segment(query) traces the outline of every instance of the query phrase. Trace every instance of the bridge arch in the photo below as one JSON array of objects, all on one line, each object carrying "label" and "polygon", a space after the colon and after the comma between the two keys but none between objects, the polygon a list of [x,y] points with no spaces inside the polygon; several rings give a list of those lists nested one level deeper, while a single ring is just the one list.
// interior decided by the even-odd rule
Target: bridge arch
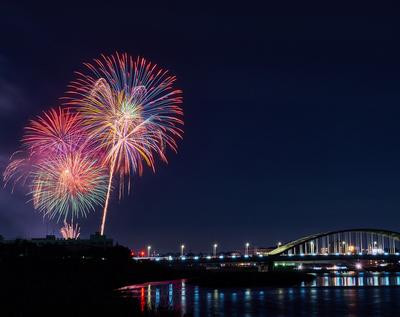
[{"label": "bridge arch", "polygon": [[399,252],[400,248],[400,233],[388,230],[367,228],[360,228],[356,229],[348,229],[319,233],[297,239],[280,246],[268,253],[268,255],[274,255],[317,254],[330,254],[337,253],[341,254],[352,253],[368,254],[379,253],[386,253],[393,254]]}]

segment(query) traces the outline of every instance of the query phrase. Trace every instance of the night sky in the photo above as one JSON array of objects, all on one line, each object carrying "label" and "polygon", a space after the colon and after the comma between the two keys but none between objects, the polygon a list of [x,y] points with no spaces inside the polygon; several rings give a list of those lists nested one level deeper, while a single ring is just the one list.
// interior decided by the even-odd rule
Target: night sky
[{"label": "night sky", "polygon": [[[106,6],[99,1],[93,6],[66,2],[49,5],[24,6],[16,4],[0,4],[0,168],[2,172],[10,156],[17,148],[26,123],[44,110],[58,106],[74,71],[83,69],[82,64],[104,53],[124,52],[145,57],[174,73],[184,93],[185,133],[177,155],[170,151],[168,165],[158,161],[156,174],[147,169],[142,178],[135,178],[132,194],[120,202],[114,194],[105,233],[123,244],[136,249],[148,244],[158,251],[178,250],[182,242],[192,251],[210,251],[212,243],[218,242],[223,250],[241,249],[248,240],[252,245],[266,246],[320,231],[360,227],[382,228],[400,231],[400,19],[390,7],[368,7],[364,4],[351,7],[300,7],[287,4],[283,7],[256,7],[198,6],[190,7],[111,2]],[[25,188],[20,187],[11,195],[10,188],[0,189],[0,234],[7,238],[41,236],[58,231],[61,224],[45,221],[28,200]],[[80,223],[83,237],[99,229],[101,208]]]}]

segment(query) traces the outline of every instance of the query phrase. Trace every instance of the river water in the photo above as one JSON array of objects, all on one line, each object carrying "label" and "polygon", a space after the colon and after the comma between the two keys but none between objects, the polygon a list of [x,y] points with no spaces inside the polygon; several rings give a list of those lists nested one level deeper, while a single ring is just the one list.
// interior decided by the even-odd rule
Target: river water
[{"label": "river water", "polygon": [[318,275],[312,283],[290,288],[205,288],[189,284],[184,280],[142,284],[126,287],[130,295],[138,299],[142,310],[151,310],[170,309],[175,311],[178,315],[199,316],[334,316],[400,316],[400,273],[377,273],[373,274],[348,272],[350,273],[324,274]]}]

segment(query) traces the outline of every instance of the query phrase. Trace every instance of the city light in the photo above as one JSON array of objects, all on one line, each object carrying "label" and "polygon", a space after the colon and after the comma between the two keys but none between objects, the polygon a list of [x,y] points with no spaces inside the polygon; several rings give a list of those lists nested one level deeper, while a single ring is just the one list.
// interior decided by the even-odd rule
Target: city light
[{"label": "city light", "polygon": [[[389,252],[383,248],[383,242],[375,241],[371,240],[368,249],[363,249],[360,244],[350,244],[350,241],[345,241],[339,240],[333,250],[328,247],[321,247],[321,253],[318,253],[317,248],[319,241],[315,240],[306,242],[306,247],[304,250],[304,243],[300,248],[299,253],[289,250],[288,253],[280,253],[280,256],[292,257],[294,256],[307,257],[311,257],[332,255],[349,257],[358,255],[362,256],[367,254],[377,256],[400,255],[396,250],[391,248]],[[146,258],[146,256],[152,260],[157,261],[172,261],[179,260],[183,261],[188,260],[197,261],[201,259],[205,259],[209,260],[213,258],[223,261],[227,258],[234,259],[242,259],[242,262],[238,261],[239,265],[258,265],[252,262],[250,264],[248,259],[252,258],[254,262],[261,261],[262,258],[273,254],[264,254],[255,251],[254,255],[250,254],[250,242],[244,243],[245,250],[244,254],[234,251],[226,254],[222,251],[218,252],[217,248],[220,246],[216,243],[212,244],[212,253],[208,255],[194,255],[188,256],[185,252],[186,244],[180,244],[180,255],[168,256],[161,256],[155,253],[151,246],[149,245],[143,250],[138,251],[136,260],[141,257]],[[336,265],[332,264],[328,269],[338,271],[347,269],[346,266]],[[353,270],[362,270],[362,265],[358,262],[353,263]],[[320,266],[311,267],[311,266],[306,269],[320,270]],[[302,268],[302,264],[298,268],[298,264],[291,264],[298,269]],[[134,257],[134,252],[131,250],[131,256]],[[376,260],[375,262],[376,266],[380,265]],[[282,245],[279,241],[276,245]],[[278,266],[285,265],[283,264],[279,264]]]}]

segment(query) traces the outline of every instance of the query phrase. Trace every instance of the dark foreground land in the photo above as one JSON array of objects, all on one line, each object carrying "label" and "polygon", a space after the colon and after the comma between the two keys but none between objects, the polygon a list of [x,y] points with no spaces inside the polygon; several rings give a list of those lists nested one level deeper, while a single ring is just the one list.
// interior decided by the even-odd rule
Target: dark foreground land
[{"label": "dark foreground land", "polygon": [[64,249],[50,246],[37,248],[30,245],[22,244],[18,247],[0,246],[0,277],[1,285],[0,290],[1,316],[142,316],[173,316],[178,313],[173,311],[143,312],[139,310],[139,303],[133,298],[121,296],[117,289],[123,286],[152,281],[157,281],[187,278],[189,283],[211,287],[270,286],[285,286],[294,285],[310,278],[305,274],[290,272],[269,272],[265,273],[249,272],[211,272],[199,269],[189,268],[175,268],[168,265],[151,262],[138,263],[130,259],[129,250],[120,246],[104,249],[98,249],[68,252]]}]

